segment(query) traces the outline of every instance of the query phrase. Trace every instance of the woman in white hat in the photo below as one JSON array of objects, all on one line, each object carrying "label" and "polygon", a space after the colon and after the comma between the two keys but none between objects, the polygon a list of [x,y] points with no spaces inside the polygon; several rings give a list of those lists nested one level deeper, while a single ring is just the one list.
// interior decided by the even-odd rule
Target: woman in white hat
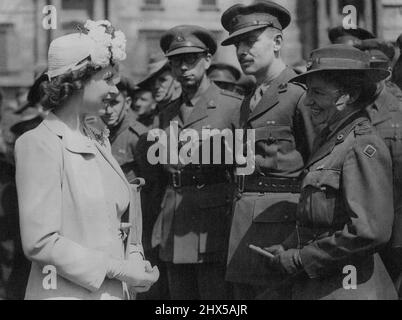
[{"label": "woman in white hat", "polygon": [[84,120],[88,114],[99,114],[118,92],[116,85],[118,81],[118,62],[125,59],[125,35],[120,31],[116,31],[108,21],[86,21],[85,30],[58,38],[51,43],[48,56],[48,79],[40,85],[43,96],[41,104],[51,112],[39,127],[23,135],[16,143],[16,178],[18,193],[22,242],[25,254],[33,262],[26,292],[26,299],[126,299],[130,292],[146,292],[158,278],[160,272],[143,259],[141,240],[141,218],[133,215],[138,207],[138,196],[129,184],[119,166],[111,154],[106,132],[98,132],[86,126]]}]

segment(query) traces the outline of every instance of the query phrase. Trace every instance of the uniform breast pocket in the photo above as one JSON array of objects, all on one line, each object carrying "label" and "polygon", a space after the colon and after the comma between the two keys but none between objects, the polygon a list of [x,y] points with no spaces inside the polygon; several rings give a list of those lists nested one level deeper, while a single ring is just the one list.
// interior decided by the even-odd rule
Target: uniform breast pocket
[{"label": "uniform breast pocket", "polygon": [[270,154],[275,155],[279,152],[286,153],[294,149],[295,145],[295,141],[290,126],[274,125],[266,125],[268,126],[257,128],[255,129],[257,148],[259,147],[263,149],[268,156]]},{"label": "uniform breast pocket", "polygon": [[338,170],[320,170],[311,172],[303,179],[301,200],[300,203],[301,211],[299,215],[300,220],[308,225],[312,224],[316,226],[324,226],[322,227],[333,225],[336,219],[336,213],[339,212],[338,207],[339,206],[340,184],[341,172]]},{"label": "uniform breast pocket", "polygon": [[267,171],[272,170],[281,170],[279,161],[280,157],[278,153],[285,154],[294,148],[295,143],[289,126],[273,125],[268,125],[263,127],[259,127],[255,129],[256,143],[255,145],[256,161],[257,166]]}]

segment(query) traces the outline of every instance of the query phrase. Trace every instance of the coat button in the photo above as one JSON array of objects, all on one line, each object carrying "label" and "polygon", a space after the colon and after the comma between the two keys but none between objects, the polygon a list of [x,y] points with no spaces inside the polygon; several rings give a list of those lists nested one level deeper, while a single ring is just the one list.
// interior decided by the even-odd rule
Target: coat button
[{"label": "coat button", "polygon": [[342,134],[340,134],[337,138],[338,141],[340,141],[344,140],[344,135]]}]

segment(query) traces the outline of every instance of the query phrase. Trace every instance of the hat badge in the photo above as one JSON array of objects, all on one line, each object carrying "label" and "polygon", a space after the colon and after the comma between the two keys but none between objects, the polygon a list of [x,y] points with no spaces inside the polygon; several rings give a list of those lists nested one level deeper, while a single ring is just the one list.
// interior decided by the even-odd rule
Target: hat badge
[{"label": "hat badge", "polygon": [[306,67],[308,72],[309,71],[310,71],[313,65],[313,60],[309,60],[307,63]]},{"label": "hat badge", "polygon": [[184,42],[185,40],[183,36],[179,35],[178,35],[175,40],[178,42]]}]

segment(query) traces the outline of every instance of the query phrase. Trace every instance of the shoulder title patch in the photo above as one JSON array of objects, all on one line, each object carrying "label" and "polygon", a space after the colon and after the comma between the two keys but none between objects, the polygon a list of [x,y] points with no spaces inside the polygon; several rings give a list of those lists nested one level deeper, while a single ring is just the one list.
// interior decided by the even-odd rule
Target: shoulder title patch
[{"label": "shoulder title patch", "polygon": [[377,153],[377,149],[375,148],[371,145],[367,145],[363,152],[364,152],[364,154],[370,158],[373,158],[376,153]]}]

